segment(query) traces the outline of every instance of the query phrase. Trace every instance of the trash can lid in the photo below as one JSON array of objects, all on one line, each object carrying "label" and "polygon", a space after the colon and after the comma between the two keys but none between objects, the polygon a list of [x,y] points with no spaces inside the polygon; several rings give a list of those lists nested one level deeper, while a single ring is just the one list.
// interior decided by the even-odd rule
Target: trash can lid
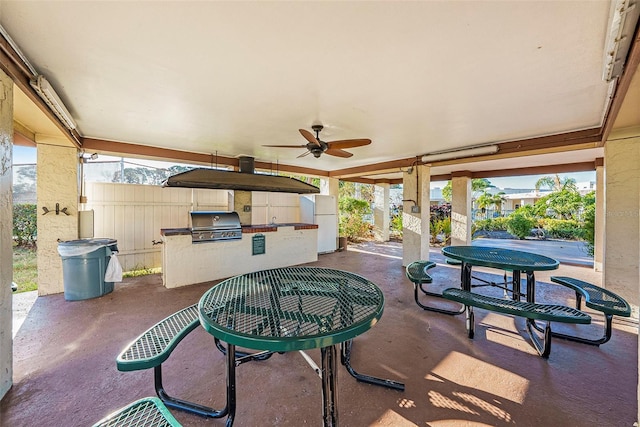
[{"label": "trash can lid", "polygon": [[113,239],[103,238],[94,238],[92,239],[80,239],[76,240],[62,241],[57,244],[60,246],[106,246],[116,244],[117,240]]}]

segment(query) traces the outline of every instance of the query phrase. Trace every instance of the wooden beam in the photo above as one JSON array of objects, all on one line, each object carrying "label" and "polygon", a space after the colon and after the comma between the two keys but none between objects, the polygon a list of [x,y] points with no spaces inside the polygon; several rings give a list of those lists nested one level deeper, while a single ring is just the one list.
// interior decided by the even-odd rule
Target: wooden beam
[{"label": "wooden beam", "polygon": [[[215,165],[231,166],[235,168],[239,166],[238,158],[233,157],[221,156],[205,153],[198,153],[150,146],[137,144],[133,144],[90,138],[82,138],[82,148],[88,151],[95,151],[119,155],[132,155],[140,157],[144,157],[155,160],[172,160],[186,163],[204,165],[210,166]],[[279,164],[275,169],[273,163],[263,162],[255,162],[254,165],[257,169],[268,170],[276,170],[289,173],[296,174],[318,176],[328,176],[328,172],[319,170]]]}]

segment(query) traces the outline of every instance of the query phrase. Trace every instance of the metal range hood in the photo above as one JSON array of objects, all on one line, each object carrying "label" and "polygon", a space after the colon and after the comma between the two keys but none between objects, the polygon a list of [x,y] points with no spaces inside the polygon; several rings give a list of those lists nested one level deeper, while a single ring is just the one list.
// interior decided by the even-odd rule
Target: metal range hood
[{"label": "metal range hood", "polygon": [[163,187],[177,187],[252,191],[275,192],[306,194],[319,193],[319,188],[296,179],[282,176],[254,174],[254,159],[250,157],[240,157],[240,172],[225,171],[203,168],[198,168],[171,176],[163,183]]}]

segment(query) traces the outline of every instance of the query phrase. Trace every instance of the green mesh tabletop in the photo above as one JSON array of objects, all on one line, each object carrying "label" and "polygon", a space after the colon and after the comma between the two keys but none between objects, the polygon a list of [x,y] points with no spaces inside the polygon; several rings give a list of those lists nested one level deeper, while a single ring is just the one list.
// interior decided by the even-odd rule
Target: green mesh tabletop
[{"label": "green mesh tabletop", "polygon": [[384,303],[382,292],[375,284],[360,276],[352,273],[333,269],[310,267],[289,267],[249,273],[228,279],[214,286],[201,297],[198,307],[201,324],[211,334],[227,343],[253,349],[276,351],[288,351],[327,347],[351,339],[370,329],[382,315]]},{"label": "green mesh tabletop", "polygon": [[536,271],[553,270],[558,268],[559,262],[553,258],[528,252],[509,249],[488,247],[472,246],[450,246],[442,248],[442,253],[447,257],[455,259],[477,266],[483,266],[505,270]]}]

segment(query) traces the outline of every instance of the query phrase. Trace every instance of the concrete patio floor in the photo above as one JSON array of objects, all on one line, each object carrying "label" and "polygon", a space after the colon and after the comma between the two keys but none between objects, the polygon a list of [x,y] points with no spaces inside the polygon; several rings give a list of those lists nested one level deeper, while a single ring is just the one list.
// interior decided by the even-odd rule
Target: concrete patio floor
[{"label": "concrete patio floor", "polygon": [[[638,372],[638,326],[635,320],[615,318],[612,340],[599,348],[555,339],[548,361],[539,357],[527,338],[524,320],[476,309],[476,338],[467,339],[463,316],[453,317],[421,310],[413,301],[413,286],[403,273],[401,244],[393,243],[349,245],[349,250],[320,256],[319,261],[308,265],[332,267],[360,274],[379,285],[385,296],[385,311],[378,324],[353,342],[352,366],[360,372],[406,382],[406,391],[400,392],[357,382],[340,366],[338,374],[338,393],[340,425],[347,426],[632,426],[636,420]],[[37,298],[14,340],[14,386],[0,403],[0,426],[86,426],[133,400],[153,394],[153,371],[117,372],[114,357],[131,340],[158,321],[181,308],[194,303],[213,282],[165,290],[158,275],[127,279],[112,293],[93,300],[66,302],[62,294]],[[243,364],[237,368],[238,407],[235,426],[286,426],[321,425],[320,380],[299,353],[278,354],[266,361]],[[224,358],[214,347],[212,337],[199,327],[178,346],[164,366],[165,384],[168,393],[215,407],[223,407],[225,383]],[[586,267],[562,264],[558,270],[537,274],[539,302],[573,303],[573,292],[549,282],[550,275],[567,275],[600,284],[601,275]],[[431,271],[435,289],[458,285],[460,268],[447,265],[436,248],[430,258],[439,265]],[[207,419],[171,410],[184,426],[223,426],[224,419]],[[595,324],[575,327],[582,335],[599,336],[602,332],[601,314],[592,312]],[[501,278],[499,270],[477,269],[485,277]],[[319,365],[319,350],[307,352]],[[485,289],[489,293],[501,295],[498,289]]]}]

